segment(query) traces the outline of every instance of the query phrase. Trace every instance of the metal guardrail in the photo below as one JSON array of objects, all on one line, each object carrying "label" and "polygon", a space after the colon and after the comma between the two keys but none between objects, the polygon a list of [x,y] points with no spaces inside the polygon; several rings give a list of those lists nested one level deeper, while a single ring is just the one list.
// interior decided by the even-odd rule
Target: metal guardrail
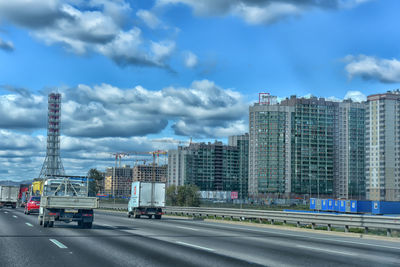
[{"label": "metal guardrail", "polygon": [[[280,222],[284,224],[289,223],[294,223],[299,227],[302,225],[311,225],[312,230],[319,226],[326,226],[329,232],[333,226],[338,227],[343,227],[347,233],[350,227],[363,229],[367,234],[369,229],[382,229],[387,231],[387,236],[391,236],[392,230],[400,230],[400,216],[396,217],[384,216],[379,216],[352,214],[339,214],[295,212],[278,211],[258,210],[223,208],[182,207],[172,207],[170,206],[165,208],[164,212],[167,214],[200,217],[228,218],[232,220],[234,219],[245,220],[257,220],[261,222],[270,222],[273,224],[276,222]],[[109,204],[107,205],[100,205],[101,208],[105,208],[123,210],[127,210],[127,205],[119,204],[118,207]]]}]

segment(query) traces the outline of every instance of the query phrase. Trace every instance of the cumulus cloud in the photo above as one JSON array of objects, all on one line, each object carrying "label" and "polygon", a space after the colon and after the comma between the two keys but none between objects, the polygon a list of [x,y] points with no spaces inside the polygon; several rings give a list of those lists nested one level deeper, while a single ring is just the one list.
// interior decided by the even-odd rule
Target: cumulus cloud
[{"label": "cumulus cloud", "polygon": [[183,53],[184,57],[184,62],[185,66],[189,68],[193,68],[197,66],[198,62],[198,58],[197,57],[194,53],[190,51],[187,51]]},{"label": "cumulus cloud", "polygon": [[367,96],[362,93],[363,92],[357,91],[348,91],[345,96],[344,99],[350,99],[356,102],[362,102],[367,100]]},{"label": "cumulus cloud", "polygon": [[[108,57],[121,66],[129,65],[152,66],[170,69],[166,61],[174,46],[164,44],[174,42],[162,40],[158,41],[144,39],[139,28],[132,25],[126,26],[127,22],[125,18],[131,9],[130,5],[124,0],[113,1],[109,0],[92,0],[88,1],[78,0],[39,0],[35,1],[21,0],[13,1],[0,1],[0,17],[9,22],[29,30],[32,35],[49,45],[60,44],[74,53],[83,54],[94,51]],[[150,12],[141,10],[137,14],[154,26],[156,22],[155,16],[152,17]],[[9,43],[0,42],[0,47],[10,47]]]},{"label": "cumulus cloud", "polygon": [[4,51],[10,52],[14,50],[14,46],[12,42],[8,41],[5,41],[0,38],[0,49],[2,50],[6,50]]},{"label": "cumulus cloud", "polygon": [[0,128],[5,129],[9,129],[28,130],[30,131],[42,128],[46,125],[46,105],[44,97],[39,95],[31,95],[26,92],[26,90],[16,88],[6,87],[11,91],[19,92],[16,94],[6,94],[0,96]]},{"label": "cumulus cloud", "polygon": [[350,79],[356,76],[360,76],[363,80],[377,80],[384,83],[400,83],[400,61],[396,59],[382,59],[377,57],[362,55],[355,56],[350,55],[344,58],[344,60],[347,64],[345,68],[347,72]]},{"label": "cumulus cloud", "polygon": [[149,28],[154,29],[158,28],[161,24],[161,22],[155,14],[154,14],[150,11],[140,9],[142,10],[138,10],[136,14],[140,19],[144,21],[144,22]]},{"label": "cumulus cloud", "polygon": [[104,138],[102,137],[118,137],[141,136],[159,133],[165,129],[169,122],[173,123],[172,129],[179,135],[186,135],[196,137],[221,137],[222,130],[212,130],[231,128],[234,135],[231,123],[241,120],[247,113],[247,108],[240,93],[227,89],[222,89],[209,80],[193,81],[189,88],[182,88],[168,87],[159,91],[151,91],[139,86],[125,90],[106,84],[92,87],[81,85],[66,92],[63,107],[63,115],[65,128],[64,133],[71,136]]},{"label": "cumulus cloud", "polygon": [[205,0],[201,1],[195,0],[157,0],[157,6],[161,6],[173,4],[184,4],[192,7],[196,15],[205,16],[224,16],[229,15],[238,16],[250,24],[269,24],[289,16],[296,16],[314,8],[325,9],[329,9],[350,8],[362,3],[369,1],[370,0],[327,0],[323,1],[319,0],[307,0],[303,1],[293,0]]},{"label": "cumulus cloud", "polygon": [[[65,169],[69,175],[84,175],[91,168],[105,169],[106,166],[114,166],[113,153],[131,151],[151,151],[166,147],[159,143],[152,143],[147,135],[160,133],[164,131],[195,138],[217,138],[245,132],[247,127],[248,106],[239,92],[222,88],[208,80],[193,81],[188,87],[169,87],[156,91],[137,86],[133,88],[123,89],[107,84],[101,84],[96,86],[78,85],[77,87],[60,89],[62,94],[61,125],[61,155]],[[31,92],[27,89],[8,86],[1,87],[9,92],[0,97],[0,174],[0,180],[9,179],[21,180],[34,178],[38,176],[45,157],[46,145],[47,96]],[[123,163],[132,165],[136,158],[147,157],[144,155],[133,156],[123,159]]]}]

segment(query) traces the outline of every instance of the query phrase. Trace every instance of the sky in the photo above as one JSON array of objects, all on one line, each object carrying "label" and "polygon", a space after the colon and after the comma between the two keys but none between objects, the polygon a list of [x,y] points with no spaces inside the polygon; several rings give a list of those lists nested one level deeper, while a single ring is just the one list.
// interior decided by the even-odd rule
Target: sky
[{"label": "sky", "polygon": [[[337,101],[348,98],[362,102],[368,95],[400,88],[400,29],[398,21],[399,0],[112,0],[0,0],[0,180],[25,180],[38,177],[46,153],[47,95],[51,92],[62,93],[61,156],[66,173],[72,175],[85,175],[90,168],[104,169],[115,164],[113,152],[165,150],[176,147],[175,143],[153,141],[159,139],[193,141],[226,140],[229,135],[242,134],[248,131],[248,107],[258,99],[258,93],[267,92],[282,99],[292,95],[325,97]],[[135,156],[122,158],[122,163],[132,165],[136,162]]]}]

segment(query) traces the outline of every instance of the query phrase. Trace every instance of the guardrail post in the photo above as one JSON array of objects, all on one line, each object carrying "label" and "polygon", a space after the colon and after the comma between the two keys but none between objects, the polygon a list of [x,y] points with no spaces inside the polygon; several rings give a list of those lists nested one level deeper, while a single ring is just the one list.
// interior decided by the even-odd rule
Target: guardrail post
[{"label": "guardrail post", "polygon": [[364,229],[364,233],[367,234],[368,234],[368,229],[369,231],[368,227],[365,227]]},{"label": "guardrail post", "polygon": [[214,219],[217,219],[217,215],[214,215]]},{"label": "guardrail post", "polygon": [[327,230],[329,231],[333,230],[330,228],[332,228],[330,223],[329,225],[328,223]]},{"label": "guardrail post", "polygon": [[312,229],[315,230],[315,223],[312,223]]},{"label": "guardrail post", "polygon": [[285,219],[283,222],[283,225],[286,225],[287,221]]},{"label": "guardrail post", "polygon": [[349,232],[349,226],[347,225],[345,225],[345,231],[346,233]]},{"label": "guardrail post", "polygon": [[259,218],[259,223],[262,224],[262,218]]},{"label": "guardrail post", "polygon": [[301,226],[299,220],[296,225],[298,228]]},{"label": "guardrail post", "polygon": [[233,221],[233,216],[232,217],[231,215],[230,220]]},{"label": "guardrail post", "polygon": [[274,219],[271,219],[271,224],[274,225]]},{"label": "guardrail post", "polygon": [[391,231],[391,229],[387,229],[387,237],[391,237],[392,236]]}]

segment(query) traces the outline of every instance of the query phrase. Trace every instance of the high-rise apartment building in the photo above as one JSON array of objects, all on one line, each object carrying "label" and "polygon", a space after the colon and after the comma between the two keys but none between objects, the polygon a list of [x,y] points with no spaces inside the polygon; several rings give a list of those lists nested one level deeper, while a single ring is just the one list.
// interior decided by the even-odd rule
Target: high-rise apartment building
[{"label": "high-rise apartment building", "polygon": [[233,146],[238,148],[239,158],[238,157],[239,163],[238,161],[239,173],[239,199],[247,198],[248,192],[248,181],[249,171],[248,173],[249,167],[249,134],[247,133],[243,135],[239,135],[229,136],[228,141],[228,146]]},{"label": "high-rise apartment building", "polygon": [[280,106],[272,101],[264,102],[259,102],[249,107],[249,171],[248,192],[250,197],[257,197],[261,194],[264,195],[279,195],[290,191],[291,166],[290,162],[291,140],[291,121],[294,108],[286,106]]},{"label": "high-rise apartment building", "polygon": [[400,201],[400,90],[390,91],[383,94],[377,94],[368,96],[366,107],[366,176],[366,190],[367,198],[373,200]]},{"label": "high-rise apartment building", "polygon": [[365,103],[354,102],[350,100],[345,100],[339,104],[337,124],[335,138],[336,136],[335,155],[335,176],[334,183],[335,187],[334,194],[336,198],[345,199],[365,199]]},{"label": "high-rise apartment building", "polygon": [[201,191],[239,191],[240,187],[239,164],[239,148],[232,146],[228,146],[216,141],[215,143],[192,143],[186,147],[178,147],[178,150],[170,150],[168,160],[168,185],[176,184],[174,185],[193,184],[198,186]]},{"label": "high-rise apartment building", "polygon": [[186,157],[187,153],[188,155],[188,150],[181,146],[178,146],[178,149],[170,150],[168,152],[168,158],[167,181],[167,186],[173,185],[178,186],[184,185],[185,183],[185,175]]},{"label": "high-rise apartment building", "polygon": [[291,193],[298,194],[306,194],[320,196],[332,196],[333,192],[334,168],[334,141],[335,125],[338,103],[320,98],[313,97],[309,98],[298,98],[292,95],[289,99],[283,100],[279,105],[294,107],[294,112],[292,113],[291,126]]},{"label": "high-rise apartment building", "polygon": [[292,96],[278,103],[274,101],[260,101],[249,108],[249,120],[250,143],[249,152],[249,195],[256,197],[262,196],[287,197],[310,195],[323,197],[333,195],[334,166],[334,138],[337,115],[338,103],[315,97],[307,98],[299,98]]}]

